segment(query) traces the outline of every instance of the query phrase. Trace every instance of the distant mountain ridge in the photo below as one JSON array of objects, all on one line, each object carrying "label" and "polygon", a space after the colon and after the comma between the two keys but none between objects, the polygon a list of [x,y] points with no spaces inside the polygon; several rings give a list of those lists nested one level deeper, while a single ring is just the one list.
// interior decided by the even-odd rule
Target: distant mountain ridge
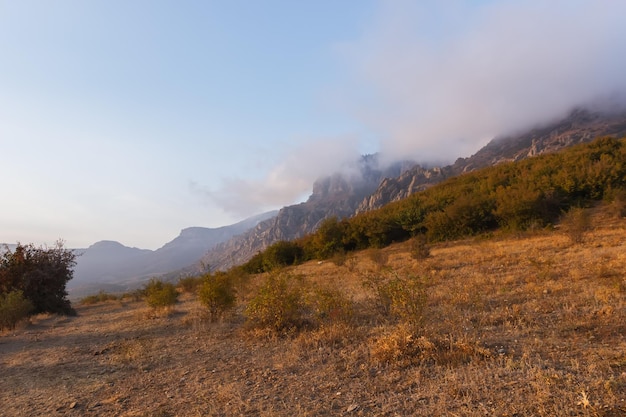
[{"label": "distant mountain ridge", "polygon": [[232,225],[215,228],[191,227],[182,230],[178,237],[167,243],[162,247],[154,251],[145,249],[131,248],[114,241],[100,241],[85,249],[77,250],[77,264],[74,271],[74,278],[67,284],[70,294],[83,293],[96,291],[100,288],[110,290],[125,290],[128,286],[133,286],[150,278],[185,268],[199,261],[205,253],[216,245],[248,230],[263,221],[276,215],[276,210],[258,215]]},{"label": "distant mountain ridge", "polygon": [[218,245],[202,259],[214,269],[225,269],[244,262],[273,243],[280,240],[293,240],[314,231],[323,219],[335,216],[342,218],[379,208],[391,202],[400,200],[448,178],[477,169],[509,161],[516,161],[544,153],[553,152],[579,143],[588,142],[599,136],[626,136],[626,112],[607,113],[578,109],[562,120],[531,129],[523,133],[494,139],[472,156],[458,159],[451,165],[427,168],[409,161],[397,163],[386,169],[378,167],[378,159],[376,155],[365,156],[360,162],[360,171],[363,175],[357,179],[335,174],[318,180],[313,187],[313,192],[307,201],[298,205],[283,207],[275,218],[263,222],[250,231]]}]

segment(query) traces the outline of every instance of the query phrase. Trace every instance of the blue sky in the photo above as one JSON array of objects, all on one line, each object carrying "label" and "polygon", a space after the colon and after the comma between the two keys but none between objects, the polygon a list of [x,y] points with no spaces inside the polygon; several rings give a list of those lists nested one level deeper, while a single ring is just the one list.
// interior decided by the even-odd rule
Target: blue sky
[{"label": "blue sky", "polygon": [[620,18],[626,14],[626,3],[611,1],[480,1],[422,2],[381,0],[311,1],[249,1],[0,0],[0,166],[4,175],[0,211],[0,242],[50,244],[61,237],[69,247],[84,247],[103,239],[117,240],[127,245],[155,249],[175,237],[182,228],[194,226],[216,227],[305,199],[316,177],[344,167],[360,153],[380,151],[390,159],[411,157],[423,161],[446,161],[471,154],[492,137],[564,115],[574,105],[623,95],[626,69],[626,30]]}]

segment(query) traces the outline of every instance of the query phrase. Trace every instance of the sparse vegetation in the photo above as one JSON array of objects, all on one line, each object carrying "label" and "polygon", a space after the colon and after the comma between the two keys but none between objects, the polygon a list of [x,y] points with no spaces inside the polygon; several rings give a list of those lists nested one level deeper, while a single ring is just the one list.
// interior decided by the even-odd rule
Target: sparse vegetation
[{"label": "sparse vegetation", "polygon": [[[181,293],[176,315],[145,318],[143,303],[101,303],[94,306],[78,306],[79,316],[71,319],[48,315],[33,316],[28,328],[0,336],[3,376],[0,382],[0,400],[7,415],[74,412],[90,415],[277,415],[374,415],[555,416],[622,416],[626,399],[626,342],[623,337],[626,320],[626,256],[623,250],[626,220],[613,217],[607,205],[588,209],[594,227],[585,233],[585,245],[572,245],[567,234],[547,229],[530,234],[505,234],[443,243],[429,242],[430,257],[414,263],[410,240],[381,249],[387,260],[382,271],[373,266],[368,251],[351,252],[351,268],[313,261],[268,274],[232,276],[239,293],[231,313],[218,324],[207,324],[199,297],[192,293]],[[366,274],[380,287],[381,299],[372,287],[362,287]],[[253,319],[251,305],[263,320]],[[281,321],[272,314],[282,309]]]},{"label": "sparse vegetation", "polygon": [[80,304],[85,305],[90,305],[103,302],[114,300],[118,300],[121,298],[113,294],[108,293],[101,291],[97,294],[92,295],[84,297],[80,300]]}]

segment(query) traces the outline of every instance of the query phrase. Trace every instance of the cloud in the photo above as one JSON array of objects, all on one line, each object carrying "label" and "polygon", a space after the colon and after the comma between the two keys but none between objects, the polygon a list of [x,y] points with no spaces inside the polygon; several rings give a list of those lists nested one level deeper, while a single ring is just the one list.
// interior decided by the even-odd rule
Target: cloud
[{"label": "cloud", "polygon": [[422,161],[450,160],[473,153],[494,136],[508,133],[563,116],[575,106],[622,94],[626,89],[626,27],[622,21],[626,11],[626,3],[606,0],[596,1],[530,1],[485,2],[477,7],[469,2],[424,2],[382,1],[368,32],[358,39],[341,47],[341,53],[358,81],[352,84],[352,110],[358,119],[377,132],[381,140],[381,150],[389,159],[412,157]]},{"label": "cloud", "polygon": [[303,199],[310,193],[313,183],[322,176],[341,170],[349,170],[353,167],[359,156],[356,138],[347,136],[327,139],[308,140],[300,145],[288,150],[282,162],[270,170],[263,179],[246,179],[239,177],[224,178],[220,187],[214,190],[209,189],[192,182],[190,186],[194,192],[202,194],[206,199],[222,208],[226,212],[242,217],[250,216],[264,211],[282,207]]},{"label": "cloud", "polygon": [[622,21],[626,13],[626,3],[609,0],[587,1],[568,0],[488,1],[439,1],[381,0],[370,22],[363,25],[365,31],[354,40],[336,45],[337,56],[344,68],[343,79],[334,86],[333,107],[363,127],[362,137],[349,136],[310,141],[286,151],[284,159],[260,180],[237,177],[223,179],[221,187],[211,190],[196,186],[196,190],[227,212],[245,216],[302,200],[311,190],[314,180],[349,166],[357,160],[359,146],[374,136],[385,162],[411,159],[426,163],[446,163],[474,153],[494,137],[509,134],[566,116],[575,107],[626,96],[626,26]]}]

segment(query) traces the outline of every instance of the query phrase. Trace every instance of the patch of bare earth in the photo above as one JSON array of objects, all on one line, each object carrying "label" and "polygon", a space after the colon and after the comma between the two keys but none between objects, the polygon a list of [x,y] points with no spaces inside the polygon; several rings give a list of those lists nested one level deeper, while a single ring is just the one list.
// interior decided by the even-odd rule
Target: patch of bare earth
[{"label": "patch of bare earth", "polygon": [[365,252],[337,267],[330,262],[305,264],[291,270],[312,282],[333,286],[351,296],[355,304],[354,318],[286,336],[245,327],[242,313],[247,294],[234,314],[217,324],[206,321],[194,296],[186,294],[170,314],[155,315],[141,302],[116,301],[77,307],[78,317],[40,316],[13,332],[0,335],[0,416],[234,416],[418,415],[429,416],[626,416],[626,230],[624,220],[598,219],[582,245],[572,245],[565,234],[553,233],[465,241],[431,247],[431,257],[418,262],[409,257],[409,243],[387,247],[387,266],[400,274],[414,274],[425,277],[429,289],[423,324],[418,331],[374,313],[372,296],[362,284],[364,275],[382,273]]}]

